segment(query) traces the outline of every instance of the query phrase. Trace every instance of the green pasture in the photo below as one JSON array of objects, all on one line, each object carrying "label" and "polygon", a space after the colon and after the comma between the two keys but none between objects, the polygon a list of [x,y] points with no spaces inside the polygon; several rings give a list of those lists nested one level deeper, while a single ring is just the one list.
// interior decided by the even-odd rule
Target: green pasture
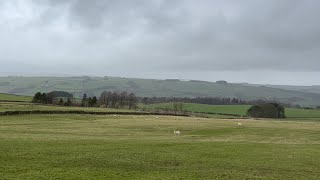
[{"label": "green pasture", "polygon": [[10,94],[6,94],[0,93],[0,102],[3,101],[11,101],[26,102],[31,102],[32,98],[31,96],[14,95]]},{"label": "green pasture", "polygon": [[[247,111],[250,107],[249,105],[208,105],[202,104],[188,103],[184,103],[183,105],[183,109],[187,111],[203,113],[215,113],[232,114],[236,115],[245,116]],[[309,109],[308,109],[286,108],[285,110],[287,118],[298,118],[302,119],[307,118],[320,118],[320,110],[310,109]],[[173,109],[174,107],[173,103],[159,103],[157,104],[144,105],[140,105],[142,109],[143,108],[151,110],[152,109]]]},{"label": "green pasture", "polygon": [[[23,115],[19,116],[0,116],[0,179],[320,179],[320,122],[262,120],[226,120],[201,118],[160,116],[149,116],[137,117],[132,115],[120,116],[66,115]],[[181,136],[174,136],[172,132],[174,129],[182,131]],[[241,127],[236,126],[238,122],[242,123]]]}]

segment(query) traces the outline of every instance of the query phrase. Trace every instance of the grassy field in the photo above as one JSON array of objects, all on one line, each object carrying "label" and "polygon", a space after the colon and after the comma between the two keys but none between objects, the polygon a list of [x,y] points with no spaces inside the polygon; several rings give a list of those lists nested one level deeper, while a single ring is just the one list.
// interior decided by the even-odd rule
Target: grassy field
[{"label": "grassy field", "polygon": [[[21,110],[21,111],[44,110],[63,111],[78,110],[96,112],[122,112],[133,111],[135,110],[121,109],[106,108],[84,107],[67,107],[63,106],[41,105],[24,102],[0,102],[0,112]],[[187,103],[183,106],[186,111],[198,112],[193,115],[212,118],[221,118],[219,119],[228,118],[235,118],[234,116],[214,114],[215,113],[229,114],[233,114],[243,116],[245,116],[247,109],[251,106],[245,105],[211,105],[195,104]],[[309,120],[313,119],[316,120],[320,119],[320,110],[296,109],[290,108],[286,108],[286,116],[291,120]],[[161,104],[141,105],[139,106],[148,110],[159,108],[166,108],[173,109],[173,103],[159,103]]]},{"label": "grassy field", "polygon": [[[22,116],[0,116],[0,179],[320,179],[320,122],[245,120],[226,120],[179,117],[163,117],[145,116],[137,118],[133,116],[116,116],[68,115],[26,115]],[[173,129],[182,130],[182,135],[178,137],[172,136]],[[243,122],[243,127],[236,127],[239,121]]]},{"label": "grassy field", "polygon": [[27,102],[31,102],[32,98],[31,96],[22,96],[18,95],[6,94],[0,93],[0,101],[12,101]]},{"label": "grassy field", "polygon": [[[238,115],[245,116],[247,111],[250,106],[248,105],[210,105],[200,104],[188,103],[184,103],[183,108],[188,111],[194,112],[209,113],[216,113],[233,114]],[[301,119],[310,118],[320,118],[320,110],[299,109],[293,108],[286,108],[286,114],[287,118],[303,118]],[[173,103],[158,103],[160,104],[141,105],[140,104],[141,108],[150,109],[164,108],[173,109]]]}]

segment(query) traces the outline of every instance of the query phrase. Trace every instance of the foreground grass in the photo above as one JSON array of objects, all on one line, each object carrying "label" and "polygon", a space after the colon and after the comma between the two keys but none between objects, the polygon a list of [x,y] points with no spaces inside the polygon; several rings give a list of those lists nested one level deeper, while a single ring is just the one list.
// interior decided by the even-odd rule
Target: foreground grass
[{"label": "foreground grass", "polygon": [[[202,104],[188,103],[184,103],[183,108],[187,111],[205,113],[216,113],[233,114],[243,116],[245,116],[247,111],[250,107],[250,105],[210,105]],[[301,109],[291,108],[287,108],[285,109],[287,118],[299,118],[301,119],[306,118],[320,118],[320,110]],[[160,108],[173,109],[173,103],[157,103],[159,104],[141,105],[142,108],[149,109],[156,109]]]},{"label": "foreground grass", "polygon": [[27,102],[31,102],[32,98],[31,96],[23,96],[19,95],[7,94],[0,93],[0,101],[12,101]]},{"label": "foreground grass", "polygon": [[[318,179],[320,175],[320,126],[319,122],[282,121],[226,120],[178,117],[130,116],[116,116],[66,115],[27,115],[23,116],[0,116],[0,179],[216,179]],[[172,135],[173,129],[181,130],[182,134],[179,138]],[[244,127],[238,128],[236,125],[238,121],[242,121]]]}]

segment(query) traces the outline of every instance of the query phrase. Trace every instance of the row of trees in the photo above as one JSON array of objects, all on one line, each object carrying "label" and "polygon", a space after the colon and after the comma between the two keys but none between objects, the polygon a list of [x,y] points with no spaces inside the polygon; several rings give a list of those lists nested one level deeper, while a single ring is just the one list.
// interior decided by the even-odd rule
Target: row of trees
[{"label": "row of trees", "polygon": [[81,101],[81,106],[87,107],[91,107],[96,106],[98,100],[97,100],[96,96],[90,97],[89,98],[85,92]]},{"label": "row of trees", "polygon": [[[54,91],[49,93],[45,93],[37,92],[34,96],[32,102],[35,103],[50,104],[54,104],[68,106],[74,105],[77,106],[89,107],[100,106],[116,108],[120,108],[127,107],[130,109],[136,108],[137,107],[138,99],[134,93],[129,93],[125,91],[106,91],[102,92],[99,98],[99,99],[95,96],[90,97],[85,93],[84,93],[80,103],[74,100],[72,94],[66,92]],[[73,102],[70,100],[73,99]]]},{"label": "row of trees", "polygon": [[[230,98],[210,97],[198,97],[194,98],[184,97],[183,98],[179,97],[141,97],[143,98],[139,98],[139,101],[145,104],[163,103],[172,102],[194,103],[200,104],[217,105],[244,105],[263,104],[272,102],[276,102],[277,101],[263,100],[243,100],[236,98]],[[289,104],[284,104],[282,103],[284,106],[288,107],[292,106]]]},{"label": "row of trees", "polygon": [[[72,105],[71,99],[69,98],[72,98],[72,94],[70,97],[70,94],[61,94],[57,91],[52,91],[54,92],[45,93],[37,92],[33,97],[32,101],[33,103],[50,104],[54,104],[59,95],[60,97],[60,98],[58,102],[59,105],[70,106]],[[67,100],[63,100],[64,97]]]},{"label": "row of trees", "polygon": [[118,108],[128,107],[130,109],[135,108],[137,107],[138,99],[134,93],[129,93],[126,91],[106,91],[102,92],[99,98],[99,102],[107,107]]}]

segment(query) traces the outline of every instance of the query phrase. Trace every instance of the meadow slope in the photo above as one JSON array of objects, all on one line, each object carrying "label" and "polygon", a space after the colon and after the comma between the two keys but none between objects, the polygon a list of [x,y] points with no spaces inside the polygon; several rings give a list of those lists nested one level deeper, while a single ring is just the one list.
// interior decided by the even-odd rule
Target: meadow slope
[{"label": "meadow slope", "polygon": [[[320,126],[320,122],[245,120],[228,120],[176,117],[163,117],[145,116],[141,118],[134,118],[134,116],[116,116],[68,115],[26,115],[22,116],[0,116],[0,171],[1,179],[318,179],[320,175]],[[172,133],[174,129],[181,130],[183,135],[175,137]],[[236,126],[239,121],[244,125],[240,128]]]}]

